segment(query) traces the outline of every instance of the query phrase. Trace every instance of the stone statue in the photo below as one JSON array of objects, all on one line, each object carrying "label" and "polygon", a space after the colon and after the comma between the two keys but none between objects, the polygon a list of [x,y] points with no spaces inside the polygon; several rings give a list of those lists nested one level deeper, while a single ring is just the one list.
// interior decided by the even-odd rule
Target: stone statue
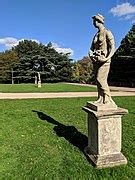
[{"label": "stone statue", "polygon": [[94,72],[97,83],[98,97],[97,101],[93,102],[96,104],[115,104],[111,97],[109,87],[107,81],[109,71],[110,67],[111,58],[113,55],[115,51],[115,47],[114,38],[110,30],[107,30],[104,25],[104,18],[102,15],[98,14],[94,16],[93,17],[93,24],[97,29],[98,27],[98,31],[94,37],[92,43],[89,53],[89,56],[93,63]]},{"label": "stone statue", "polygon": [[39,71],[38,73],[37,71],[38,75],[38,87],[41,87],[41,79]]},{"label": "stone statue", "polygon": [[87,105],[82,108],[87,113],[88,127],[88,143],[87,147],[85,147],[84,151],[88,159],[94,163],[97,168],[109,167],[116,166],[124,164],[127,164],[127,160],[121,152],[121,135],[122,137],[121,130],[121,116],[128,113],[128,110],[118,107],[112,99],[110,93],[109,87],[108,86],[107,79],[110,67],[111,58],[115,51],[114,38],[111,32],[104,27],[104,16],[98,14],[93,17],[94,26],[99,29],[97,33],[94,37],[89,55],[93,62],[94,70],[97,82],[98,98],[97,102],[87,102]]}]

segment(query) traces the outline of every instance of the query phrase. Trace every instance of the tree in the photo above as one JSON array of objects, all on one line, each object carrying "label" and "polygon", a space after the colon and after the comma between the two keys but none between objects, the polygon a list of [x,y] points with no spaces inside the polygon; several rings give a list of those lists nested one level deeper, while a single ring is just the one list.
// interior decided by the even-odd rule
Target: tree
[{"label": "tree", "polygon": [[30,82],[34,77],[34,67],[36,66],[35,64],[38,59],[34,59],[37,58],[39,56],[42,45],[37,43],[38,42],[25,40],[24,41],[20,41],[18,45],[12,48],[12,51],[16,53],[17,53],[18,57],[19,57],[19,61],[16,65],[14,69],[15,69],[15,75],[16,79],[17,79],[21,82]]},{"label": "tree", "polygon": [[120,46],[115,53],[112,59],[112,60],[109,77],[109,83],[113,85],[126,86],[128,86],[135,87],[135,51],[135,26],[134,24],[128,33],[122,41]]},{"label": "tree", "polygon": [[3,82],[11,82],[12,76],[12,68],[14,68],[16,63],[20,62],[19,61],[19,59],[16,53],[10,50],[8,51],[7,51],[0,53],[0,81]]},{"label": "tree", "polygon": [[58,53],[52,46],[51,42],[46,45],[35,43],[37,42],[25,40],[20,42],[19,43],[16,47],[15,46],[12,50],[17,53],[20,60],[18,64],[16,64],[16,77],[18,77],[21,82],[29,82],[35,77],[35,73],[40,72],[41,74],[42,82],[53,81],[68,81],[71,77],[72,73],[71,66],[71,60],[67,54]]},{"label": "tree", "polygon": [[77,82],[90,83],[93,81],[93,68],[92,61],[86,56],[83,57],[83,58],[76,63],[74,64],[73,73],[73,80]]}]

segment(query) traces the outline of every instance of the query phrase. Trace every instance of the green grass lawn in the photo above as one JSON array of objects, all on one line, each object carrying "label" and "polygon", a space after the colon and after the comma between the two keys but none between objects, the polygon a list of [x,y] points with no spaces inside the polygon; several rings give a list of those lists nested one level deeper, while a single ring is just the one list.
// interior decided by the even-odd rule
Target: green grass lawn
[{"label": "green grass lawn", "polygon": [[26,92],[24,93],[29,92],[83,92],[96,91],[96,88],[93,87],[81,86],[71,84],[57,83],[45,83],[47,84],[42,84],[42,87],[40,88],[36,87],[38,86],[34,84],[12,84],[14,85],[10,84],[0,84],[0,92],[11,93],[22,92]]},{"label": "green grass lawn", "polygon": [[95,98],[77,98],[51,99],[7,100],[0,100],[0,117],[1,125],[0,140],[1,144],[0,163],[0,179],[62,179],[73,179],[108,180],[131,180],[135,175],[133,169],[135,160],[133,150],[133,122],[135,119],[135,97],[115,97],[114,99],[119,106],[129,110],[129,114],[125,115],[122,122],[123,126],[122,143],[122,153],[128,158],[128,165],[110,168],[100,169],[95,169],[87,160],[83,152],[84,147],[87,145],[87,128],[86,113],[82,110],[82,106],[84,106],[88,100],[92,100]]}]

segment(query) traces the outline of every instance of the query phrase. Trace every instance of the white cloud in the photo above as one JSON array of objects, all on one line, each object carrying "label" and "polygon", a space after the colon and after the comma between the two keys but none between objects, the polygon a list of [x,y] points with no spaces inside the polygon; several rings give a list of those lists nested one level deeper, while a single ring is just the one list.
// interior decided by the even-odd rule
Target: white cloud
[{"label": "white cloud", "polygon": [[74,53],[74,51],[70,48],[62,48],[56,43],[52,43],[52,46],[57,52],[65,54],[68,53],[70,53],[71,57]]},{"label": "white cloud", "polygon": [[[0,44],[3,45],[5,45],[7,49],[10,49],[15,46],[19,44],[19,42],[25,40],[23,39],[17,40],[16,38],[10,37],[4,37],[6,38],[1,38],[0,40]],[[38,40],[34,39],[29,39],[38,43],[40,43]]]},{"label": "white cloud", "polygon": [[18,41],[16,38],[11,37],[8,37],[0,39],[0,44],[4,45],[8,48],[10,48],[15,45]]},{"label": "white cloud", "polygon": [[110,9],[110,12],[115,16],[121,17],[122,16],[130,14],[134,14],[135,12],[135,6],[132,5],[128,2],[122,4],[121,5],[117,5],[117,6]]},{"label": "white cloud", "polygon": [[[19,40],[15,38],[11,37],[4,37],[6,38],[1,38],[0,40],[0,44],[3,45],[5,45],[7,49],[11,49],[13,47],[19,44],[19,42],[24,40],[25,39],[21,39]],[[58,52],[60,53],[67,54],[65,53],[70,53],[71,57],[74,53],[74,51],[70,48],[62,48],[56,43],[52,43],[53,48]],[[38,40],[34,39],[29,39],[38,43],[40,43]]]},{"label": "white cloud", "polygon": [[125,20],[129,20],[135,17],[135,15],[131,14],[124,17]]}]

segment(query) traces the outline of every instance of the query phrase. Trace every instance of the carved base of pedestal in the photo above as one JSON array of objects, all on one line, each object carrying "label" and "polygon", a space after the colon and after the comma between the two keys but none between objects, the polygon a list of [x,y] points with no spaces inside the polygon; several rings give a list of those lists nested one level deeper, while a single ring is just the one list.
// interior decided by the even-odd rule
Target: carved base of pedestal
[{"label": "carved base of pedestal", "polygon": [[92,161],[97,168],[110,167],[116,166],[123,165],[127,164],[127,160],[123,154],[121,153],[116,154],[104,155],[105,156],[96,155],[91,152],[89,147],[86,147],[84,150],[85,153],[89,160],[90,159]]}]

